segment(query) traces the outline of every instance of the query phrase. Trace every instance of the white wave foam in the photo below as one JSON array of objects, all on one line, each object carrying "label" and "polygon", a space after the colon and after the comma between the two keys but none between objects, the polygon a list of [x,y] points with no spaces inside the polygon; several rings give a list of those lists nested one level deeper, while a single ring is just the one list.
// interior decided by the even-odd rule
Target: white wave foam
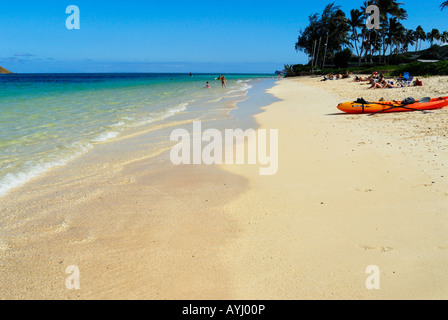
[{"label": "white wave foam", "polygon": [[218,98],[213,100],[211,100],[207,102],[213,103],[214,102],[218,102],[224,99],[222,98]]},{"label": "white wave foam", "polygon": [[112,139],[118,136],[119,134],[119,133],[115,131],[110,131],[112,132],[107,132],[100,135],[93,140],[93,142],[104,142],[110,139]]},{"label": "white wave foam", "polygon": [[122,121],[121,121],[117,123],[112,125],[111,127],[121,127],[125,125],[126,124]]},{"label": "white wave foam", "polygon": [[242,92],[246,92],[254,86],[248,84],[244,82],[244,84],[239,88],[238,89],[229,91],[227,94],[238,93]]},{"label": "white wave foam", "polygon": [[22,171],[18,173],[9,173],[4,176],[0,181],[0,197],[5,195],[12,190],[22,186],[26,183],[32,179],[37,177],[46,172],[52,168],[65,165],[70,161],[81,155],[89,150],[93,146],[89,144],[84,146],[76,145],[79,150],[70,156],[39,164],[33,164],[32,162],[28,162],[28,166]]},{"label": "white wave foam", "polygon": [[[70,156],[43,163],[35,163],[29,162],[27,166],[21,172],[15,173],[7,173],[4,177],[0,179],[0,197],[5,195],[12,190],[22,186],[31,180],[43,174],[52,168],[66,165],[67,163],[83,154],[93,147],[93,144],[82,145],[78,143],[74,143],[68,148],[77,150]],[[184,102],[161,113],[155,114],[138,125],[140,125],[163,120],[176,114],[186,110],[189,102]],[[110,131],[100,135],[91,141],[94,143],[99,142],[104,142],[110,139],[112,139],[118,136],[120,132],[114,131]],[[125,125],[123,121],[110,126],[113,127],[121,127]],[[124,120],[134,120],[131,117]]]},{"label": "white wave foam", "polygon": [[190,102],[184,102],[175,107],[170,109],[168,112],[168,114],[175,114],[186,110],[189,103]]},{"label": "white wave foam", "polygon": [[163,112],[157,113],[152,114],[152,115],[140,122],[135,125],[144,125],[152,123],[158,121],[160,121],[175,115],[176,114],[182,112],[186,110],[188,105],[189,105],[189,102],[183,102],[176,106],[168,109]]}]

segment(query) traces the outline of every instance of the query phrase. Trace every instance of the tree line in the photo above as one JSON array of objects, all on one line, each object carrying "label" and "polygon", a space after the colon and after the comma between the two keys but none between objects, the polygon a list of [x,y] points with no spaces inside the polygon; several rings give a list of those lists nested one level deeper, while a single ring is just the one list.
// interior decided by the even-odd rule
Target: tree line
[{"label": "tree line", "polygon": [[[310,58],[310,63],[313,67],[322,68],[329,64],[334,65],[335,57],[343,51],[349,52],[350,58],[352,53],[357,55],[359,66],[363,63],[375,63],[386,64],[391,57],[408,53],[415,47],[415,51],[421,50],[422,43],[429,42],[431,47],[448,42],[448,32],[435,29],[425,31],[421,25],[414,30],[408,29],[401,23],[408,18],[408,14],[403,5],[395,0],[368,0],[358,9],[352,9],[348,17],[335,3],[329,3],[320,15],[316,13],[309,16],[309,23],[307,27],[299,32],[298,40],[295,45],[295,50],[305,52]],[[369,17],[365,10],[372,4],[378,7],[380,15],[380,29],[368,29],[365,22]],[[448,0],[441,4],[441,10],[448,8]]]}]

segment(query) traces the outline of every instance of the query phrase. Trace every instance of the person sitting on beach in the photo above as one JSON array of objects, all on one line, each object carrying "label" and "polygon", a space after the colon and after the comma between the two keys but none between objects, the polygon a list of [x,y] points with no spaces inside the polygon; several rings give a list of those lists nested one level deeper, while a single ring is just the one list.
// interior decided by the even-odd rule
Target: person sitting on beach
[{"label": "person sitting on beach", "polygon": [[360,82],[369,81],[369,78],[365,78],[356,76],[356,77],[353,78],[353,81],[356,82]]},{"label": "person sitting on beach", "polygon": [[378,82],[378,81],[380,77],[381,76],[379,76],[377,71],[373,72],[372,73],[372,74],[366,78],[365,79],[359,78],[360,80],[358,81],[367,81],[371,84],[376,83],[374,82]]},{"label": "person sitting on beach", "polygon": [[211,88],[209,84],[209,82],[207,82],[206,87],[206,88],[210,89],[208,88]]},{"label": "person sitting on beach", "polygon": [[389,88],[398,88],[401,86],[394,85],[386,81],[383,75],[380,75],[378,82],[372,83],[372,86],[368,89],[384,88],[382,89]]},{"label": "person sitting on beach", "polygon": [[358,76],[354,76],[356,77],[352,80],[355,82],[365,82],[369,81],[369,78],[363,78]]},{"label": "person sitting on beach", "polygon": [[324,78],[320,81],[334,80],[335,78],[333,74],[334,73],[330,73],[329,75],[324,76]]},{"label": "person sitting on beach", "polygon": [[343,76],[342,74],[342,79],[345,79],[350,78],[349,70],[346,70],[346,72]]},{"label": "person sitting on beach", "polygon": [[422,81],[417,78],[413,83],[414,86],[423,86]]},{"label": "person sitting on beach", "polygon": [[[371,81],[372,86],[368,88],[370,89],[381,88],[385,88],[388,83],[385,80],[384,76],[382,75],[380,75],[378,81]],[[373,77],[372,80],[375,80]]]},{"label": "person sitting on beach", "polygon": [[342,79],[342,75],[341,74],[337,74],[336,79],[337,80],[341,80]]}]

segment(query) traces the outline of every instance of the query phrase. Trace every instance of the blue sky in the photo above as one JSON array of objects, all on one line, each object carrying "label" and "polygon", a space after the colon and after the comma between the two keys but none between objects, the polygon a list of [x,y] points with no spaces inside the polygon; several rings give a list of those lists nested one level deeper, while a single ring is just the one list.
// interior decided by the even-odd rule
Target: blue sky
[{"label": "blue sky", "polygon": [[[80,0],[63,1],[59,0],[25,1],[2,0],[0,16],[0,65],[15,72],[219,72],[274,72],[285,64],[306,63],[308,57],[295,51],[294,45],[300,29],[306,27],[309,14],[320,13],[329,1],[316,0],[312,1],[254,1],[250,0],[200,1],[176,1],[130,0],[126,1]],[[433,28],[448,30],[448,10],[441,12],[439,6],[443,0],[415,1],[404,1],[410,18],[404,23],[407,28],[414,28],[421,24],[426,32]],[[68,15],[64,11],[68,5],[77,5],[81,12],[81,30],[68,30],[64,24]],[[348,14],[351,8],[360,8],[362,0],[333,1]]]}]

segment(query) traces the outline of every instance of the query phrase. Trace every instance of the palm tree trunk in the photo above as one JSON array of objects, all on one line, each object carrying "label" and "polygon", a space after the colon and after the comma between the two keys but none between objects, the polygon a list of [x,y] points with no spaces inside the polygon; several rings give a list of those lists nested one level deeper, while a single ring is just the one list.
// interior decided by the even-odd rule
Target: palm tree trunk
[{"label": "palm tree trunk", "polygon": [[317,40],[314,40],[313,52],[312,61],[312,67],[314,68],[315,63],[315,59],[316,47]]},{"label": "palm tree trunk", "polygon": [[327,37],[325,47],[323,61],[322,70],[325,66],[325,63],[327,50],[328,42],[328,36],[329,36],[327,32]]},{"label": "palm tree trunk", "polygon": [[321,41],[321,37],[319,38],[319,42],[316,58],[316,66],[318,66],[318,60],[320,48]]}]

